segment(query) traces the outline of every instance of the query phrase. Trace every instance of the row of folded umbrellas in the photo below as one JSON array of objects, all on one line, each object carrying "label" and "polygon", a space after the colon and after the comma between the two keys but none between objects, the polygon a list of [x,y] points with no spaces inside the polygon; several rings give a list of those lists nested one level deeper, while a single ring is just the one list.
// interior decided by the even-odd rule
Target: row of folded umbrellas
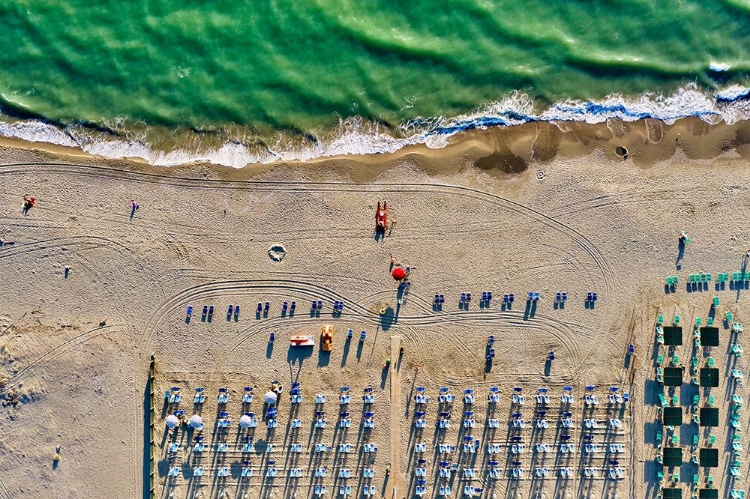
[{"label": "row of folded umbrellas", "polygon": [[[201,415],[195,414],[188,419],[188,425],[196,429],[202,429],[204,424]],[[180,424],[180,418],[173,414],[171,414],[166,417],[166,424],[168,428],[172,429],[176,427]],[[240,417],[239,423],[241,427],[246,428],[251,426],[253,422],[253,418],[246,414]]]}]

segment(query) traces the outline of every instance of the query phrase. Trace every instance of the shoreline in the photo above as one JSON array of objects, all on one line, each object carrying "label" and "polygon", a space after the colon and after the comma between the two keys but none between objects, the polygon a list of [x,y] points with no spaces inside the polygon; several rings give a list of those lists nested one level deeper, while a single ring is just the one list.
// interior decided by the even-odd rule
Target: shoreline
[{"label": "shoreline", "polygon": [[629,122],[613,119],[597,124],[581,122],[531,122],[510,126],[500,126],[462,131],[450,136],[443,148],[431,148],[424,144],[411,144],[389,153],[351,154],[293,161],[257,162],[237,168],[206,161],[195,161],[172,166],[156,166],[141,158],[109,158],[73,147],[0,136],[0,148],[30,152],[46,157],[71,158],[85,162],[105,163],[116,168],[140,171],[167,172],[200,172],[205,177],[209,171],[218,176],[235,179],[250,178],[269,171],[304,166],[316,170],[330,170],[359,182],[367,182],[407,160],[415,167],[431,175],[455,173],[470,166],[493,176],[518,175],[533,167],[550,163],[557,157],[578,158],[600,151],[606,159],[616,164],[630,162],[639,167],[650,167],[671,158],[680,151],[689,159],[712,159],[734,150],[743,158],[750,158],[750,121],[744,120],[731,124],[710,124],[694,116],[669,124],[650,118]]}]

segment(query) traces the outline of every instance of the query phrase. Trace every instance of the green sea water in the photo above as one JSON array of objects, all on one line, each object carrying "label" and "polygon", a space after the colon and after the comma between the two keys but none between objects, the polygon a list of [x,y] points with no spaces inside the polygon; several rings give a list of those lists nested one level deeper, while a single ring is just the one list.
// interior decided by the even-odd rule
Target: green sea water
[{"label": "green sea water", "polygon": [[[636,98],[649,91],[655,101],[688,85],[704,93],[747,84],[750,71],[750,0],[529,0],[517,1],[453,0],[449,2],[384,0],[216,1],[177,0],[110,2],[75,0],[5,0],[0,2],[0,111],[5,117],[0,133],[21,136],[35,133],[38,140],[51,130],[34,128],[29,123],[43,122],[88,145],[108,137],[162,150],[214,148],[230,139],[243,147],[282,151],[302,144],[315,145],[345,124],[362,127],[363,133],[385,133],[399,139],[408,134],[410,124],[423,133],[445,124],[447,119],[480,111],[513,95],[525,95],[535,113],[569,99],[595,103],[613,94]],[[529,105],[518,113],[530,113]],[[513,118],[511,108],[503,116]]]}]

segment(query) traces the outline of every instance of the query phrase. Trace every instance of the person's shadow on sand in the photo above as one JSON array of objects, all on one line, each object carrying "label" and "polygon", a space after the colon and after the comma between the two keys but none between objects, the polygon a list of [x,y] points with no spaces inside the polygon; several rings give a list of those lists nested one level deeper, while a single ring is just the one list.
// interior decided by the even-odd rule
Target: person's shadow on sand
[{"label": "person's shadow on sand", "polygon": [[675,262],[676,270],[680,270],[681,268],[681,262],[684,257],[685,246],[685,242],[681,237],[678,241],[678,254]]}]

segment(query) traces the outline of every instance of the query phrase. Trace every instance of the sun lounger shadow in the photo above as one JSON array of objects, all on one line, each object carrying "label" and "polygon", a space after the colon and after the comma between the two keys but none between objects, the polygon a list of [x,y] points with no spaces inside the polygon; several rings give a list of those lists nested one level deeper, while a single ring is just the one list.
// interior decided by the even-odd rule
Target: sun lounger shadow
[{"label": "sun lounger shadow", "polygon": [[358,344],[356,353],[356,357],[358,361],[361,359],[364,343],[364,341],[359,341]]},{"label": "sun lounger shadow", "polygon": [[681,270],[681,262],[684,257],[685,245],[684,241],[680,238],[678,241],[678,254],[676,258],[675,265],[677,270]]},{"label": "sun lounger shadow", "polygon": [[271,342],[269,341],[267,346],[266,353],[266,358],[271,358],[271,357],[273,350],[273,346],[275,342]]},{"label": "sun lounger shadow", "polygon": [[530,316],[530,312],[531,310],[532,304],[531,300],[527,300],[526,305],[526,307],[524,313],[524,320],[529,320]]},{"label": "sun lounger shadow", "polygon": [[166,415],[168,410],[169,402],[167,398],[164,398],[162,407],[161,412],[161,416],[163,419]]},{"label": "sun lounger shadow", "polygon": [[545,362],[544,372],[544,376],[550,376],[552,364],[552,362],[549,357],[548,357]]},{"label": "sun lounger shadow", "polygon": [[347,338],[345,342],[342,354],[341,367],[345,367],[347,359],[348,355],[351,345],[351,339]]},{"label": "sun lounger shadow", "polygon": [[381,378],[381,382],[380,387],[381,389],[385,388],[386,384],[387,377],[390,370],[390,366],[388,366],[384,369],[382,369]]}]

